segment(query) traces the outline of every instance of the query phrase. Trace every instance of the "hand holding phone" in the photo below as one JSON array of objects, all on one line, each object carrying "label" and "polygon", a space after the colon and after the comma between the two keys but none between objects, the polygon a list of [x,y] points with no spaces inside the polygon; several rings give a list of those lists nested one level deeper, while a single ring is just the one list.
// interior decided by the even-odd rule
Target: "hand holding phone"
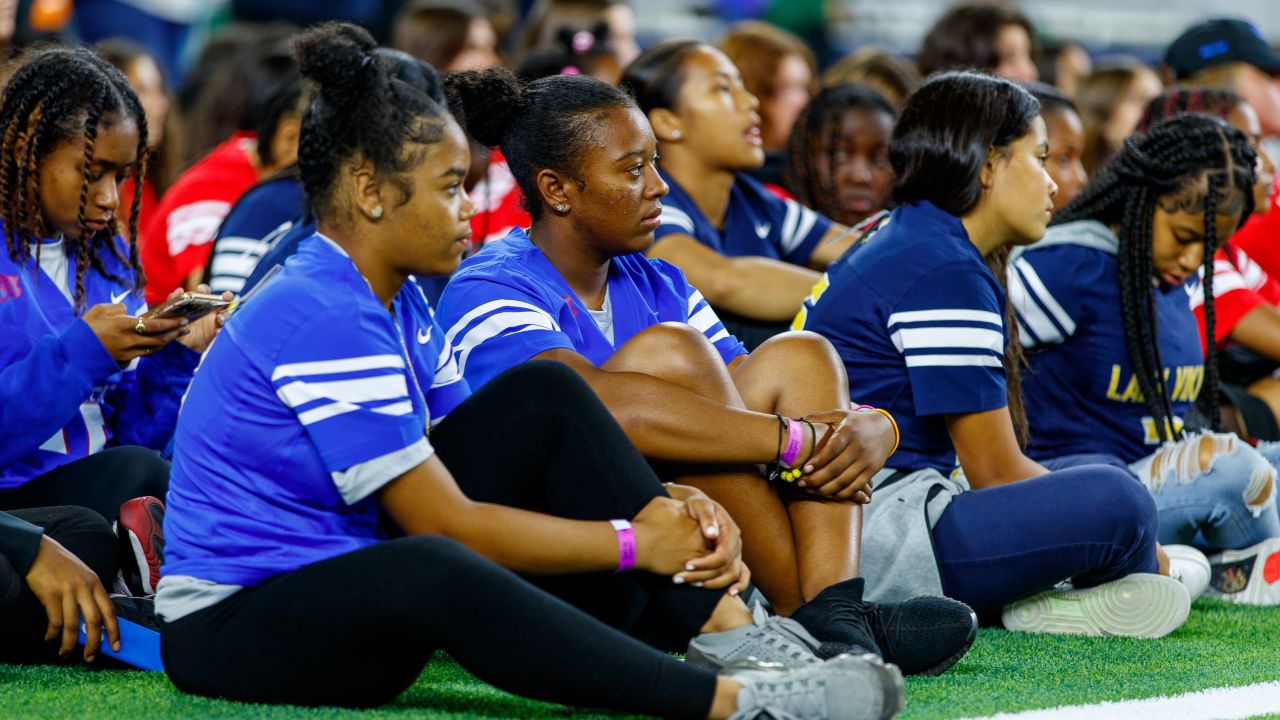
[{"label": "hand holding phone", "polygon": [[222,309],[231,305],[233,301],[225,299],[223,296],[196,292],[186,292],[175,299],[167,301],[161,305],[151,310],[142,316],[143,320],[154,318],[178,319],[185,318],[189,323],[195,321],[216,310]]}]

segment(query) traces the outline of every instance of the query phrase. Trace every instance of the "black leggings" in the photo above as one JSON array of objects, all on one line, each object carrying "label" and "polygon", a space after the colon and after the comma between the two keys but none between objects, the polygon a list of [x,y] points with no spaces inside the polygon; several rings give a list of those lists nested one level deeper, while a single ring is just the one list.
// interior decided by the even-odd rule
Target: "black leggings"
[{"label": "black leggings", "polygon": [[153,450],[134,446],[110,448],[58,467],[15,488],[0,492],[0,510],[67,505],[74,505],[89,508],[110,521],[116,521],[121,503],[134,498],[151,495],[164,501],[168,485],[169,463]]},{"label": "black leggings", "polygon": [[[101,515],[84,507],[57,506],[10,510],[9,514],[43,528],[45,535],[56,541],[87,565],[99,578],[105,588],[109,588],[118,570],[119,547],[111,527]],[[4,557],[0,557],[0,662],[48,662],[56,658],[60,641],[51,645],[43,641],[48,619],[45,609],[27,586],[25,580]]]},{"label": "black leggings", "polygon": [[[398,538],[314,564],[236,594],[216,605],[162,626],[163,658],[172,681],[184,691],[245,701],[318,705],[373,706],[392,700],[417,678],[434,651],[441,648],[482,679],[514,693],[555,702],[672,717],[706,717],[714,694],[715,674],[688,666],[573,607],[570,603],[652,642],[654,636],[690,638],[709,617],[722,592],[675,587],[668,579],[603,573],[540,580],[569,601],[555,597],[447,539],[421,536]],[[558,363],[536,362],[512,369],[479,390],[431,432],[441,457],[470,497],[584,519],[630,517],[663,490],[654,475],[580,377]]]}]

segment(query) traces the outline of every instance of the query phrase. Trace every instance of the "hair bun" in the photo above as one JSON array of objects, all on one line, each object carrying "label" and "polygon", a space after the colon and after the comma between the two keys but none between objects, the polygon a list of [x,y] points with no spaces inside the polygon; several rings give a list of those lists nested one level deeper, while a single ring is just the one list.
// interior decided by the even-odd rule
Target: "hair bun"
[{"label": "hair bun", "polygon": [[445,89],[451,107],[461,111],[464,128],[471,137],[486,147],[494,147],[500,145],[523,106],[523,84],[508,68],[492,68],[484,71],[468,71],[451,74],[445,78]]},{"label": "hair bun", "polygon": [[372,53],[378,45],[366,30],[350,24],[331,22],[313,27],[299,34],[293,42],[294,51],[302,74],[319,84],[320,95],[339,106],[358,101],[361,95],[370,89],[377,74],[376,56]]}]

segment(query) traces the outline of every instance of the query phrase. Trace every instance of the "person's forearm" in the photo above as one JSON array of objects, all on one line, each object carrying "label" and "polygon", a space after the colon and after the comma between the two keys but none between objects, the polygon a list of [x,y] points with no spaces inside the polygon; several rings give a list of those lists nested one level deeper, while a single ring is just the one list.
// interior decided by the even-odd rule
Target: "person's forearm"
[{"label": "person's forearm", "polygon": [[1010,458],[1004,462],[990,464],[977,469],[971,474],[966,467],[965,474],[971,488],[976,489],[993,487],[1012,483],[1046,474],[1050,471],[1033,460],[1020,453],[1016,457]]},{"label": "person's forearm", "polygon": [[812,270],[781,261],[762,257],[739,257],[732,260],[728,272],[706,278],[701,286],[690,276],[691,284],[704,290],[704,294],[713,306],[752,319],[769,322],[785,322],[793,319],[813,287],[820,279],[820,275]]},{"label": "person's forearm", "polygon": [[474,503],[462,517],[456,517],[444,527],[442,533],[497,564],[520,573],[535,574],[565,574],[614,570],[617,566],[619,550],[616,533],[608,522],[570,520],[494,504]]}]

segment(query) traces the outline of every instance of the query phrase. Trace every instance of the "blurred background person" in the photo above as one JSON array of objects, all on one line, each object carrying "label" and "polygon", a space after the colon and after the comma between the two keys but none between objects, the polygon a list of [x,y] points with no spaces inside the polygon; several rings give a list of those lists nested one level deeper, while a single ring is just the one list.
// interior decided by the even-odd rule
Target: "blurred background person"
[{"label": "blurred background person", "polygon": [[1040,103],[1040,115],[1046,125],[1046,135],[1048,143],[1048,156],[1045,163],[1048,172],[1059,189],[1053,199],[1054,211],[1058,211],[1078,195],[1087,183],[1088,175],[1082,161],[1084,149],[1084,126],[1076,106],[1068,96],[1057,88],[1043,83],[1030,83],[1026,87]]},{"label": "blurred background person", "polygon": [[467,0],[417,0],[406,4],[397,16],[391,34],[391,46],[430,64],[443,73],[466,70],[482,70],[499,64],[501,60],[497,50],[498,37],[492,24],[481,7]]},{"label": "blurred background person", "polygon": [[914,66],[883,48],[874,46],[861,48],[832,64],[822,75],[821,82],[824,87],[848,84],[864,85],[877,90],[897,108],[901,108],[905,103],[907,97],[919,87],[921,80],[920,75]]},{"label": "blurred background person", "polygon": [[1096,173],[1117,150],[1136,127],[1148,103],[1162,92],[1163,87],[1157,74],[1150,68],[1135,60],[1126,60],[1099,67],[1081,82],[1074,99],[1085,128],[1084,169],[1091,174]]},{"label": "blurred background person", "polygon": [[981,0],[955,5],[942,15],[924,37],[917,59],[917,66],[922,76],[956,68],[974,68],[1016,81],[1029,82],[1039,80],[1039,73],[1035,62],[1036,50],[1034,28],[1026,15],[1013,4],[996,0]]}]

